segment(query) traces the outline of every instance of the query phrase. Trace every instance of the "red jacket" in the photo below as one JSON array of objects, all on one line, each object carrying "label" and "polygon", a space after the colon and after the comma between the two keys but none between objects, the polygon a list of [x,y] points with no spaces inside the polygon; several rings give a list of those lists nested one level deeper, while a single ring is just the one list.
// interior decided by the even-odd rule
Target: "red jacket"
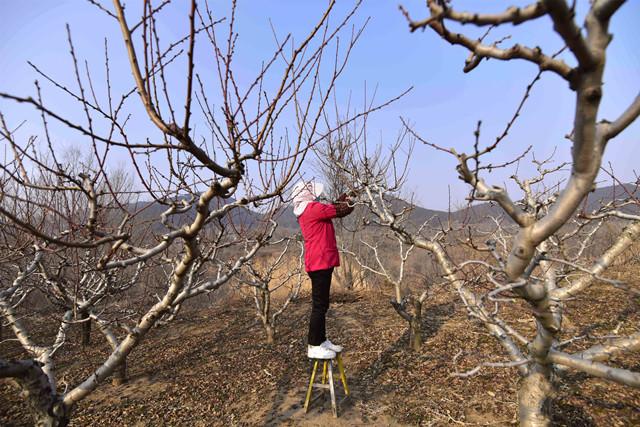
[{"label": "red jacket", "polygon": [[325,204],[318,202],[310,202],[298,218],[304,240],[305,254],[305,268],[306,272],[326,269],[340,265],[339,254],[337,247],[334,227],[331,219],[337,217],[337,211],[335,206],[331,204]]}]

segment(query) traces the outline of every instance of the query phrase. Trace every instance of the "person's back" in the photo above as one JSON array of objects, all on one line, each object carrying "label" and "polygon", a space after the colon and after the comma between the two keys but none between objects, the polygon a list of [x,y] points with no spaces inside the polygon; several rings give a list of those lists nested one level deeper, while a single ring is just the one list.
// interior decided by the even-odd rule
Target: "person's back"
[{"label": "person's back", "polygon": [[331,219],[336,217],[336,208],[332,205],[313,201],[308,204],[298,220],[302,233],[305,245],[305,268],[307,272],[326,269],[340,265],[334,227]]},{"label": "person's back", "polygon": [[341,196],[337,202],[333,204],[321,203],[317,201],[323,190],[323,185],[312,182],[299,182],[293,190],[294,213],[298,219],[305,245],[305,269],[312,281],[312,309],[309,323],[308,346],[308,357],[313,358],[334,358],[336,352],[342,351],[342,347],[331,343],[326,336],[326,315],[329,305],[330,288],[333,268],[340,265],[339,255],[332,218],[347,216],[353,209],[348,203],[345,195]]}]

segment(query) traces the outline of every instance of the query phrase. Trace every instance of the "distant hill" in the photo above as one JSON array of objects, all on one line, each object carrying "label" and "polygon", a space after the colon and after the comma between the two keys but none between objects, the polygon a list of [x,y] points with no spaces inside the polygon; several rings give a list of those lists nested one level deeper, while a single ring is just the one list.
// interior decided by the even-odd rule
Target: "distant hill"
[{"label": "distant hill", "polygon": [[[435,225],[439,222],[445,224],[450,220],[455,223],[479,224],[488,222],[489,217],[507,217],[500,206],[492,202],[478,203],[450,212],[425,208],[414,204],[408,220],[412,223],[418,225],[428,221]],[[640,199],[640,185],[630,184],[611,186],[602,186],[589,193],[579,208],[580,211],[591,212],[603,204],[613,200],[631,196]],[[293,214],[292,207],[286,207],[277,220],[280,226],[284,228],[297,227],[297,219]],[[405,207],[411,207],[410,203],[400,199],[396,199],[391,202],[394,210],[399,211]],[[628,206],[621,209],[626,212],[639,212],[640,208],[636,206]]]},{"label": "distant hill", "polygon": [[[640,199],[640,185],[632,184],[623,184],[625,185],[607,186],[600,187],[588,194],[582,208],[587,212],[591,212],[599,207],[603,203],[607,203],[613,200],[630,197]],[[638,212],[638,206],[627,206],[620,209],[626,212]]]},{"label": "distant hill", "polygon": [[[421,206],[411,204],[401,199],[393,199],[391,203],[394,210],[399,211],[404,208],[411,208],[409,222],[417,226],[429,220],[435,227],[439,224],[446,224],[449,220],[455,223],[478,224],[487,223],[490,217],[507,217],[504,212],[496,203],[478,203],[450,212],[425,208]],[[579,209],[581,211],[590,212],[596,209],[602,204],[631,195],[640,199],[640,187],[632,184],[600,187],[589,193]],[[222,221],[228,224],[231,219],[234,225],[251,228],[263,220],[263,216],[259,213],[245,207],[240,207],[232,210],[228,217]],[[146,202],[133,203],[130,207],[130,211],[141,211],[139,218],[143,220],[155,220],[168,208],[156,202]],[[287,206],[276,215],[276,220],[281,229],[294,230],[298,228],[298,223],[291,206]],[[173,216],[173,223],[184,223],[185,217],[194,218],[195,209],[193,206],[189,211]],[[231,199],[214,199],[212,206],[217,207],[236,200]],[[159,233],[166,232],[166,228],[162,224],[158,223],[153,226],[154,231]],[[621,209],[627,212],[639,212],[640,208],[636,206],[628,206]]]},{"label": "distant hill", "polygon": [[276,220],[280,228],[293,228],[298,227],[298,223],[297,218],[293,213],[293,206],[287,206],[278,215]]}]

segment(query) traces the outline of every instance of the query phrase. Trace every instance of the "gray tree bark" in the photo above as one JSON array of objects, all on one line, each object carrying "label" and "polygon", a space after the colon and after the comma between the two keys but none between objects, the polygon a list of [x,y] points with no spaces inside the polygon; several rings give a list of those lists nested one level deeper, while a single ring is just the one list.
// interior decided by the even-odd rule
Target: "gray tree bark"
[{"label": "gray tree bark", "polygon": [[31,413],[34,418],[34,425],[38,427],[63,427],[68,425],[69,421],[70,409],[63,404],[61,397],[52,388],[47,375],[42,369],[41,364],[33,360],[26,360],[14,362],[8,362],[0,359],[0,378],[12,378],[22,390],[22,394],[26,399],[31,409]]},{"label": "gray tree bark", "polygon": [[420,351],[423,343],[422,328],[422,302],[416,298],[412,298],[412,304],[414,308],[413,314],[410,322],[409,323],[409,346],[412,350],[416,351]]}]

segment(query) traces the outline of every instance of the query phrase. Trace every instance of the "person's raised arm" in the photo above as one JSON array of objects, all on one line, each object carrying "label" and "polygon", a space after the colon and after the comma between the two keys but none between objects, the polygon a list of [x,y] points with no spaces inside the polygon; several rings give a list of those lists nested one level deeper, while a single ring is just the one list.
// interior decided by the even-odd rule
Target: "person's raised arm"
[{"label": "person's raised arm", "polygon": [[331,219],[337,217],[337,211],[335,205],[331,204],[319,203],[312,203],[307,207],[305,211],[305,215],[308,219],[321,221]]},{"label": "person's raised arm", "polygon": [[336,212],[336,218],[342,218],[350,214],[354,210],[354,206],[349,205],[350,200],[346,193],[344,193],[332,204],[335,208]]}]

